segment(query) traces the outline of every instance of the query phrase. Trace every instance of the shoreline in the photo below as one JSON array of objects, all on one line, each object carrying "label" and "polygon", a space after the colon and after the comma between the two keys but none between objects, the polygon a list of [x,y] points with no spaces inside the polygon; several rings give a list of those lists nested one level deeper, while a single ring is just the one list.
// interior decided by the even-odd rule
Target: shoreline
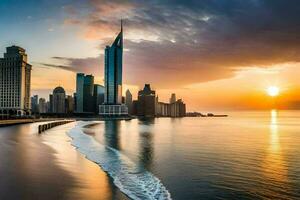
[{"label": "shoreline", "polygon": [[46,131],[42,134],[38,134],[38,126],[43,123],[35,123],[21,124],[13,126],[2,127],[0,133],[0,172],[1,176],[0,183],[0,199],[36,199],[51,200],[55,199],[62,200],[76,200],[87,199],[91,200],[106,199],[129,199],[112,184],[112,181],[98,165],[86,158],[75,149],[70,143],[70,139],[67,135],[67,131],[71,129],[77,122],[76,122],[55,127]]},{"label": "shoreline", "polygon": [[[74,122],[72,123],[56,127],[52,129],[47,130],[43,135],[44,139],[44,143],[52,148],[56,151],[56,158],[60,166],[71,173],[81,184],[72,189],[70,199],[89,199],[93,200],[104,199],[120,199],[124,200],[129,199],[113,184],[111,179],[101,167],[94,162],[88,159],[85,155],[78,151],[77,147],[73,146],[71,142],[72,138],[68,134],[71,129],[75,127],[78,122]],[[56,132],[61,129],[60,133]],[[77,158],[75,159],[69,159],[72,158]],[[64,127],[68,127],[67,129]]]}]

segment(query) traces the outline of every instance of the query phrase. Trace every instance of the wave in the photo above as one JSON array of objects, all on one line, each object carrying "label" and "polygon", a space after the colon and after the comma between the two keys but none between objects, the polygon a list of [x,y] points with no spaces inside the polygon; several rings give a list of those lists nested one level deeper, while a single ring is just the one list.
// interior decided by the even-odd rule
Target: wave
[{"label": "wave", "polygon": [[91,124],[87,122],[79,122],[76,127],[70,130],[68,134],[72,139],[72,145],[76,147],[78,151],[85,155],[88,159],[96,163],[106,172],[111,176],[115,185],[125,194],[132,199],[154,200],[167,200],[171,199],[171,195],[164,185],[162,184],[160,180],[151,173],[140,167],[133,162],[126,156],[119,151],[113,148],[103,145],[99,143],[91,136],[84,134],[82,130],[83,126]]}]

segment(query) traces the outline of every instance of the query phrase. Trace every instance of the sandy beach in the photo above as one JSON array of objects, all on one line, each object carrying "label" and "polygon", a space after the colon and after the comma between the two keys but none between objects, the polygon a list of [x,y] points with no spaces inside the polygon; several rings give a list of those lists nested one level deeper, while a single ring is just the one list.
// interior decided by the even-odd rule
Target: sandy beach
[{"label": "sandy beach", "polygon": [[94,163],[88,160],[75,149],[70,143],[70,139],[65,133],[74,126],[77,122],[56,127],[38,136],[37,128],[40,123],[26,124],[0,128],[0,199],[41,199],[45,200],[62,199],[127,199],[112,183],[112,181],[100,167]]}]

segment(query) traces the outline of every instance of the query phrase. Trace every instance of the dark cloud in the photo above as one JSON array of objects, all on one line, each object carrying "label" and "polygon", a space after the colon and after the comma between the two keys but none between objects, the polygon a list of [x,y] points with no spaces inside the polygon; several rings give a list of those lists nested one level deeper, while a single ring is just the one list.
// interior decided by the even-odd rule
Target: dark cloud
[{"label": "dark cloud", "polygon": [[76,72],[76,69],[73,68],[69,66],[63,65],[58,65],[46,63],[35,63],[33,64],[37,64],[43,67],[50,68],[56,68],[65,70],[70,71]]},{"label": "dark cloud", "polygon": [[[289,62],[300,62],[300,1],[296,0],[203,0],[195,0],[185,1],[181,0],[133,1],[111,1],[91,0],[92,9],[81,22],[90,28],[94,28],[96,32],[104,32],[111,35],[103,37],[107,42],[107,38],[115,36],[112,31],[117,29],[121,17],[125,18],[125,36],[135,33],[136,37],[142,38],[145,34],[145,39],[137,41],[131,38],[125,41],[125,48],[129,50],[125,52],[124,61],[125,75],[127,82],[142,84],[147,76],[147,82],[153,82],[163,87],[178,84],[186,84],[226,78],[232,76],[237,68],[253,66],[266,67],[275,64]],[[103,64],[103,59],[101,57],[84,59],[64,58],[76,69],[102,74]],[[149,39],[149,35],[158,39]],[[136,35],[142,31],[143,35]],[[112,11],[112,15],[106,11]]]}]

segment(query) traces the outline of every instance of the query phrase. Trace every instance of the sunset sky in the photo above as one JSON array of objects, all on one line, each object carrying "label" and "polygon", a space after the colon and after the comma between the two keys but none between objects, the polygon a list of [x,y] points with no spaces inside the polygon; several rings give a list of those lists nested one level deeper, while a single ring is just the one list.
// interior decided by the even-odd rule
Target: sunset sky
[{"label": "sunset sky", "polygon": [[[120,19],[124,19],[124,69],[123,76],[124,92],[129,87],[135,98],[138,89],[143,87],[144,83],[149,83],[157,92],[161,101],[167,101],[171,93],[175,93],[186,102],[188,111],[194,111],[225,109],[269,109],[273,107],[286,108],[300,108],[300,0],[292,0],[157,0],[15,0],[0,0],[0,50],[1,58],[6,46],[17,45],[26,49],[29,57],[29,62],[33,65],[32,76],[32,95],[37,94],[42,97],[46,97],[55,87],[59,85],[65,88],[68,94],[73,94],[75,87],[75,77],[77,72],[81,72],[95,75],[97,83],[103,84],[103,59],[104,47],[111,44],[120,28]],[[266,90],[271,86],[277,86],[280,91],[277,97],[268,96]]]}]

